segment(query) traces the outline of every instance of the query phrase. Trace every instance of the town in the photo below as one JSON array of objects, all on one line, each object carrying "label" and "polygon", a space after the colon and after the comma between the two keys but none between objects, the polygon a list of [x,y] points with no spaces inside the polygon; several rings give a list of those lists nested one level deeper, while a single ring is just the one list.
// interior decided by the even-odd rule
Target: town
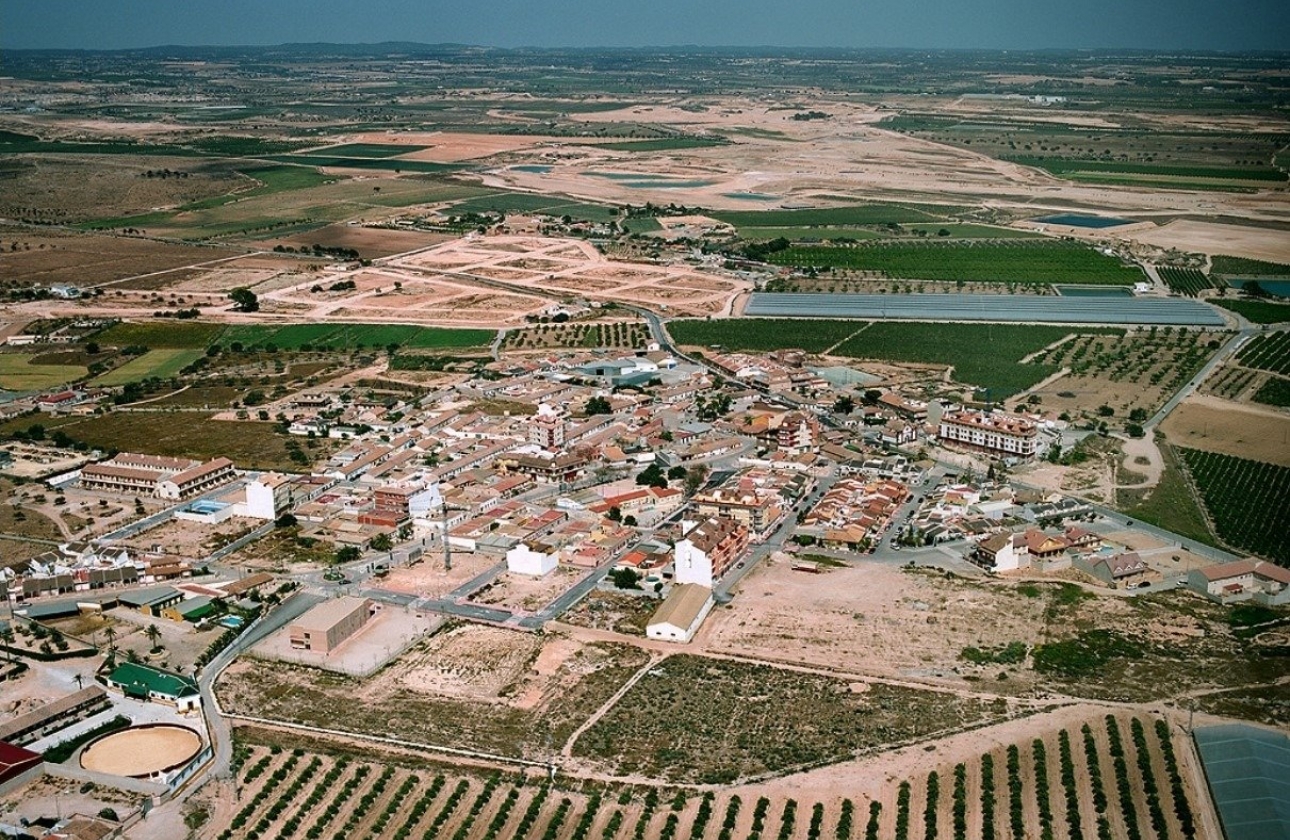
[{"label": "town", "polygon": [[[590,840],[1061,838],[1279,837],[1277,765],[1290,728],[1290,413],[1290,257],[1278,64],[1227,54],[1202,70],[1160,55],[1016,54],[945,58],[848,52],[837,66],[817,53],[478,51],[450,46],[311,47],[16,55],[0,98],[0,678],[0,834],[21,838],[408,838]],[[1162,76],[1201,99],[1146,109]],[[1209,73],[1245,84],[1251,101],[1216,102]],[[589,66],[600,87],[587,94],[558,89]]]}]

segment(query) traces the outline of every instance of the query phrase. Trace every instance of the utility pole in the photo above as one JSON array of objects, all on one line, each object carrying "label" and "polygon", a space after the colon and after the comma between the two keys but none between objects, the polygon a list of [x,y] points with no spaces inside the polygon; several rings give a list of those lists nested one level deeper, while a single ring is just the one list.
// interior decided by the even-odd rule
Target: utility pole
[{"label": "utility pole", "polygon": [[448,506],[445,497],[441,496],[441,505],[443,548],[445,571],[451,571],[451,551],[448,532]]}]

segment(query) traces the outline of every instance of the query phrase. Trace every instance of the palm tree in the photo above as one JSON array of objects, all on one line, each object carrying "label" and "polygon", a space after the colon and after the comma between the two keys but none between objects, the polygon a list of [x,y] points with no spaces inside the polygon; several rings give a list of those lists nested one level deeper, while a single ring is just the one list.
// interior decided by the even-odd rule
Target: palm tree
[{"label": "palm tree", "polygon": [[145,629],[145,634],[152,644],[152,652],[155,653],[161,649],[158,641],[161,635],[161,632],[155,624],[151,624]]},{"label": "palm tree", "polygon": [[[14,636],[13,632],[10,628],[6,627],[0,631],[0,641],[10,649],[14,642]],[[7,651],[7,657],[10,662],[14,662],[14,654],[11,649]]]},{"label": "palm tree", "polygon": [[105,635],[107,639],[108,647],[109,651],[114,651],[115,647],[114,643],[117,635],[113,626],[109,625],[105,630]]}]

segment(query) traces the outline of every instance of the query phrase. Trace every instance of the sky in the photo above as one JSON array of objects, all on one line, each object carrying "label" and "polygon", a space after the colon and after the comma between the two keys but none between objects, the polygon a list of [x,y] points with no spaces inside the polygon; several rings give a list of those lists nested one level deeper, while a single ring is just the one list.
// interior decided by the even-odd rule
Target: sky
[{"label": "sky", "polygon": [[1132,48],[1160,50],[1290,50],[1290,0],[513,0],[478,2],[419,0],[0,0],[0,49],[41,48],[115,49],[167,45],[266,45],[310,42],[363,43],[406,41],[514,47],[679,46],[883,47],[993,49]]}]

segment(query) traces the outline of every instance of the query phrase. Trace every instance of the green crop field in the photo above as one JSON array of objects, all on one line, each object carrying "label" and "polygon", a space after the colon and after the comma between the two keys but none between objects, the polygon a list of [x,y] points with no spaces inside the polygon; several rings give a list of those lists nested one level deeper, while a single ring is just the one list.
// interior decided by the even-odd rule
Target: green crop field
[{"label": "green crop field", "polygon": [[1259,260],[1217,255],[1212,258],[1212,272],[1226,276],[1285,277],[1290,277],[1290,265]]},{"label": "green crop field", "polygon": [[1252,323],[1261,324],[1269,324],[1290,322],[1290,304],[1238,299],[1232,300],[1222,299],[1208,301],[1223,308],[1241,315]]},{"label": "green crop field", "polygon": [[521,193],[500,192],[459,202],[443,212],[449,215],[462,215],[468,213],[537,213],[554,216],[568,215],[575,219],[602,222],[616,218],[607,206],[577,202],[561,196],[546,196]]},{"label": "green crop field", "polygon": [[1029,388],[1057,370],[1057,366],[1033,363],[1023,364],[1019,360],[1072,333],[1124,335],[1123,330],[1038,326],[974,324],[933,324],[878,322],[858,333],[835,350],[836,355],[888,361],[953,365],[955,381],[990,389],[992,397],[997,400]]},{"label": "green crop field", "polygon": [[423,327],[415,325],[383,324],[339,324],[322,323],[283,326],[263,325],[235,325],[228,328],[220,339],[227,348],[237,343],[247,348],[263,348],[271,345],[281,350],[320,349],[348,350],[360,348],[383,348],[391,344],[413,349],[452,348],[474,347],[490,343],[497,333],[491,330]]},{"label": "green crop field", "polygon": [[1250,181],[1286,181],[1286,174],[1271,166],[1232,166],[1228,167],[1176,165],[1161,165],[1145,162],[1112,161],[1093,159],[1072,159],[1013,156],[1006,158],[1020,164],[1043,169],[1055,175],[1073,177],[1104,174],[1123,175],[1161,176],[1166,178]]},{"label": "green crop field", "polygon": [[38,391],[53,388],[79,379],[87,375],[87,370],[84,366],[71,365],[31,364],[36,355],[23,353],[0,353],[0,389],[19,392]]},{"label": "green crop field", "polygon": [[798,348],[817,353],[848,337],[866,326],[863,322],[847,320],[809,320],[740,318],[716,320],[677,320],[666,323],[667,330],[678,344],[703,346],[720,345],[729,351],[766,351],[788,348]]},{"label": "green crop field", "polygon": [[[840,225],[875,225],[917,223],[935,220],[937,216],[925,211],[894,204],[863,204],[853,206],[795,210],[713,211],[712,217],[737,227],[818,227]],[[952,212],[953,208],[945,208],[946,214]]]},{"label": "green crop field", "polygon": [[393,157],[423,150],[430,147],[421,145],[384,144],[376,143],[349,143],[314,150],[303,153],[312,156],[358,157],[362,158],[382,158]]},{"label": "green crop field", "polygon": [[938,281],[968,281],[1037,284],[1063,283],[1109,285],[1130,285],[1145,278],[1141,271],[1087,247],[1060,242],[1020,240],[1012,242],[986,243],[928,243],[910,244],[867,243],[850,246],[798,246],[771,253],[768,258],[774,263],[798,267],[835,268],[877,272],[892,278]]},{"label": "green crop field", "polygon": [[756,241],[767,241],[781,238],[797,242],[880,239],[884,237],[881,232],[859,227],[739,227],[736,232],[741,239]]},{"label": "green crop field", "polygon": [[648,140],[602,143],[595,144],[597,148],[631,152],[650,152],[680,150],[728,145],[728,141],[721,139],[694,137],[673,137]]},{"label": "green crop field", "polygon": [[105,386],[117,386],[139,381],[149,378],[167,378],[175,375],[184,368],[204,355],[203,350],[173,349],[152,350],[97,378],[93,384]]},{"label": "green crop field", "polygon": [[1239,362],[1246,367],[1270,371],[1284,375],[1290,375],[1290,332],[1277,332],[1257,336],[1240,350],[1237,357]]},{"label": "green crop field", "polygon": [[1180,450],[1220,537],[1234,547],[1266,557],[1282,565],[1290,565],[1290,530],[1285,527],[1284,513],[1290,506],[1290,468],[1231,456],[1197,450]]},{"label": "green crop field", "polygon": [[1160,266],[1157,271],[1170,290],[1187,296],[1194,297],[1214,286],[1209,277],[1199,270],[1166,266]]},{"label": "green crop field", "polygon": [[1290,380],[1275,377],[1267,380],[1252,397],[1255,402],[1278,407],[1290,407]]},{"label": "green crop field", "polygon": [[204,349],[216,341],[225,328],[220,324],[174,321],[150,321],[146,322],[122,322],[112,326],[94,337],[98,343],[120,347],[135,346],[160,348]]}]

